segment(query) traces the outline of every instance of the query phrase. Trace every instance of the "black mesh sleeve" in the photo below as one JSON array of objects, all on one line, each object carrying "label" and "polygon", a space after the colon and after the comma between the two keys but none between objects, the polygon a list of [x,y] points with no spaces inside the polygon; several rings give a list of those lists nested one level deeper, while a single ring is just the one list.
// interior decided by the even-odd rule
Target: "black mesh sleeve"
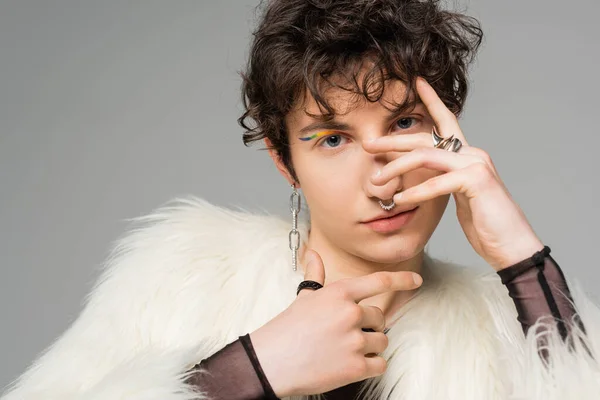
[{"label": "black mesh sleeve", "polygon": [[188,377],[187,383],[195,386],[211,399],[217,400],[271,400],[278,399],[263,372],[252,345],[249,334],[245,334],[208,358],[203,360],[192,369],[199,371]]},{"label": "black mesh sleeve", "polygon": [[526,335],[531,327],[538,319],[551,317],[556,322],[558,331],[565,341],[575,322],[585,334],[585,328],[577,313],[566,279],[559,265],[550,254],[550,248],[546,246],[529,258],[497,272],[515,304],[518,314],[518,319]]}]

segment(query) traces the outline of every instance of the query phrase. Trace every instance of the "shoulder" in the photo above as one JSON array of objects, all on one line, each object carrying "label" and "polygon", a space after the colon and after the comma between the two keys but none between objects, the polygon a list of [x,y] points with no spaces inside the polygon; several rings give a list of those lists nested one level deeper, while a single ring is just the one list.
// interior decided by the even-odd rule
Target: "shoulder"
[{"label": "shoulder", "polygon": [[81,313],[68,329],[40,354],[34,365],[25,376],[32,382],[39,382],[43,374],[85,377],[83,385],[92,385],[115,367],[122,371],[152,369],[155,354],[157,368],[164,373],[164,365],[186,365],[210,355],[253,325],[258,324],[284,306],[280,301],[263,300],[259,309],[248,295],[259,290],[255,279],[264,279],[270,287],[283,287],[291,298],[295,294],[281,280],[265,279],[276,271],[289,272],[274,260],[287,261],[288,246],[286,222],[275,216],[222,208],[195,197],[173,199],[148,214],[128,220],[129,228],[114,244],[95,284],[85,299]]},{"label": "shoulder", "polygon": [[129,228],[113,245],[105,267],[104,278],[109,279],[113,273],[130,271],[134,273],[172,272],[173,266],[193,268],[202,267],[212,260],[212,267],[217,268],[233,264],[243,256],[268,244],[270,240],[287,238],[285,222],[279,217],[274,215],[254,213],[240,209],[236,210],[218,206],[198,197],[188,196],[173,199],[158,207],[148,214],[128,219]]},{"label": "shoulder", "polygon": [[437,298],[443,298],[445,303],[442,307],[448,307],[447,313],[466,312],[477,317],[477,326],[489,325],[496,331],[500,331],[513,338],[521,334],[521,329],[517,319],[517,312],[513,301],[509,296],[506,288],[502,283],[497,273],[488,266],[477,266],[443,260],[429,257],[426,261],[426,273],[429,277],[430,283]]},{"label": "shoulder", "polygon": [[[154,248],[158,244],[165,246],[191,243],[204,248],[211,248],[214,244],[227,242],[231,245],[241,245],[249,241],[257,243],[263,238],[285,233],[285,223],[280,217],[265,213],[257,213],[244,210],[240,208],[236,210],[215,205],[203,199],[193,196],[173,198],[148,214],[126,220],[131,224],[131,228],[117,242],[115,250],[121,250],[133,247],[140,248]],[[179,248],[178,250],[192,250]]]},{"label": "shoulder", "polygon": [[[186,311],[201,314],[204,319],[210,320],[226,308],[231,311],[240,305],[236,303],[250,288],[249,284],[257,279],[269,280],[266,285],[279,278],[279,274],[287,272],[288,248],[288,223],[278,216],[220,207],[196,197],[189,196],[171,200],[146,215],[129,219],[130,227],[114,244],[97,281],[86,300],[86,312],[96,315],[110,313],[113,319],[135,317],[149,324],[187,324],[190,316]],[[145,316],[145,310],[152,310]]]}]

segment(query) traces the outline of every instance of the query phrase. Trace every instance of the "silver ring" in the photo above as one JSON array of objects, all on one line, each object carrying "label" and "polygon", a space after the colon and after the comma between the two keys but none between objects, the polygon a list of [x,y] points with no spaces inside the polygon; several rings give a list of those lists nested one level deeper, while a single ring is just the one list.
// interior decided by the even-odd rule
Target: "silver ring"
[{"label": "silver ring", "polygon": [[394,208],[396,204],[395,203],[393,199],[392,198],[391,204],[385,205],[382,200],[379,200],[379,204],[383,210],[389,211]]},{"label": "silver ring", "polygon": [[462,142],[459,138],[454,138],[454,135],[447,138],[440,136],[437,132],[435,124],[432,129],[432,134],[433,144],[435,148],[441,148],[450,151],[454,152],[458,152],[462,146]]}]

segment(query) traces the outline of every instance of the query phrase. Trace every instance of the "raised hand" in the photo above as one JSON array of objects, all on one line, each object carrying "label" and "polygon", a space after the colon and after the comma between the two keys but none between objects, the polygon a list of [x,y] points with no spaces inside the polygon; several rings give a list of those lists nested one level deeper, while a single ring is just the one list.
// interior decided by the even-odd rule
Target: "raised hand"
[{"label": "raised hand", "polygon": [[[278,397],[324,393],[347,384],[383,374],[387,368],[386,360],[377,354],[383,352],[388,344],[388,338],[383,332],[385,320],[382,310],[377,307],[358,305],[361,300],[389,291],[412,290],[420,286],[422,279],[419,275],[409,271],[380,271],[365,276],[341,279],[317,290],[305,289],[300,291],[295,301],[284,311],[250,335],[257,357],[266,376]],[[307,250],[306,258],[308,262],[305,268],[305,280],[312,280],[324,284],[325,272],[320,256],[312,250]],[[364,332],[361,328],[371,328],[375,332]]]},{"label": "raised hand", "polygon": [[431,132],[384,136],[371,141],[363,141],[363,148],[370,153],[395,152],[406,152],[384,166],[371,180],[374,185],[384,185],[392,179],[416,168],[428,168],[442,173],[422,183],[404,190],[393,197],[395,203],[399,205],[420,203],[443,195],[453,194],[457,208],[457,217],[466,236],[475,251],[497,271],[505,268],[530,256],[545,247],[536,235],[519,206],[513,199],[500,178],[490,157],[484,150],[468,145],[455,116],[445,105],[433,89],[424,79],[419,77],[417,81],[417,91],[438,129],[438,133],[444,137],[454,136],[462,141],[463,145],[457,153],[434,147]]}]

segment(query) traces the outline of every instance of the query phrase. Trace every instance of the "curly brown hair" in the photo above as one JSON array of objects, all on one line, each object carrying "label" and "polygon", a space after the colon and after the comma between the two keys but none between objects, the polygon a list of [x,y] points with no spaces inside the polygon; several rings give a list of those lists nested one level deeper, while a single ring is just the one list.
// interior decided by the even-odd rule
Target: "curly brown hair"
[{"label": "curly brown hair", "polygon": [[[418,99],[410,99],[409,93],[414,93],[416,76],[421,76],[428,81],[448,108],[459,117],[468,93],[467,68],[474,58],[483,39],[483,33],[477,19],[463,14],[440,9],[439,0],[271,0],[266,3],[252,42],[245,72],[240,72],[242,79],[242,99],[245,110],[237,122],[244,128],[243,141],[246,146],[267,137],[293,178],[298,180],[293,168],[284,118],[309,91],[323,113],[317,118],[332,119],[336,113],[324,97],[328,88],[335,87],[350,91],[374,103],[382,97],[386,80],[395,79],[404,83],[407,89],[404,101],[394,106],[396,111],[411,110]],[[359,84],[358,75],[366,60],[371,66]],[[345,85],[338,83],[341,75]]]}]

